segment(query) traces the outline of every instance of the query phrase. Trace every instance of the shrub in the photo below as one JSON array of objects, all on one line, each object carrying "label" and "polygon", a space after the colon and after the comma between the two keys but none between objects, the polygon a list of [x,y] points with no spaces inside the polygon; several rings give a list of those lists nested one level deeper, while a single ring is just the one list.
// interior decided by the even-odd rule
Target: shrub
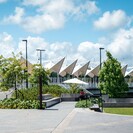
[{"label": "shrub", "polygon": [[48,86],[43,86],[43,93],[49,93],[53,95],[54,96],[61,96],[62,93],[66,93],[69,91],[64,88],[58,85],[50,85]]},{"label": "shrub", "polygon": [[71,94],[78,93],[80,93],[81,89],[77,84],[70,84],[70,89],[67,91]]},{"label": "shrub", "polygon": [[[39,90],[36,88],[29,88],[27,89],[22,89],[17,92],[17,97],[22,100],[39,100],[37,99],[39,94]],[[15,94],[16,96],[15,92],[12,94],[12,98],[15,98],[16,97]]]},{"label": "shrub", "polygon": [[[39,92],[39,88],[35,87],[33,88],[23,89],[19,90],[17,94],[19,95],[17,95],[19,99],[24,100],[38,100]],[[50,86],[45,85],[44,87],[43,85],[42,92],[44,94],[48,93],[54,96],[61,96],[62,93],[65,93],[69,91],[67,90],[66,89],[61,87],[62,86],[54,85],[48,85]],[[12,98],[13,98],[17,97],[15,95],[15,91],[12,96]]]},{"label": "shrub", "polygon": [[37,100],[24,100],[9,98],[11,99],[5,99],[0,101],[0,108],[5,109],[39,109],[39,101]]},{"label": "shrub", "polygon": [[92,107],[92,105],[91,101],[87,100],[87,104],[86,105],[86,100],[80,100],[82,101],[78,101],[75,106],[75,107],[80,108],[89,108],[91,105]]}]

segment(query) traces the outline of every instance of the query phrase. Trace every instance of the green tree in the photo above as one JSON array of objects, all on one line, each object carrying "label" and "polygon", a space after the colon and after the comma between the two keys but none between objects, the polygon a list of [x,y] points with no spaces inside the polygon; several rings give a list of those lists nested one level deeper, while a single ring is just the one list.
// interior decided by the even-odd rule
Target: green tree
[{"label": "green tree", "polygon": [[49,77],[49,73],[50,75],[49,71],[47,71],[43,68],[45,67],[43,67],[39,64],[34,64],[32,72],[29,79],[30,83],[33,83],[31,84],[35,85],[39,83],[39,77],[41,74],[42,80],[42,84],[44,85],[48,85],[49,81],[50,81]]},{"label": "green tree", "polygon": [[22,68],[21,65],[20,60],[19,62],[18,56],[21,54],[19,54],[15,56],[13,52],[13,57],[8,58],[4,58],[2,55],[0,58],[0,72],[2,81],[1,83],[1,87],[6,87],[4,88],[9,89],[11,87],[15,87],[16,90],[16,85],[17,83],[20,84],[22,83],[23,79],[25,79],[25,75],[24,72],[25,68]]},{"label": "green tree", "polygon": [[116,60],[118,59],[113,58],[113,57],[110,52],[106,51],[107,59],[103,64],[103,66],[99,73],[99,87],[102,91],[102,93],[107,94],[109,94],[110,97],[117,97],[121,96],[121,94],[128,90],[128,86],[126,82],[125,81],[124,77],[121,70],[121,64]]}]

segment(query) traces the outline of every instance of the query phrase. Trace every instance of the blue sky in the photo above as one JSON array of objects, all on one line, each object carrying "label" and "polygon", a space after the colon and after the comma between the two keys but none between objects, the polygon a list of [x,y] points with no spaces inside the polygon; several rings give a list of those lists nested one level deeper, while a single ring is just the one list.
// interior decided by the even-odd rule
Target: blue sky
[{"label": "blue sky", "polygon": [[95,66],[99,64],[99,47],[103,47],[106,49],[102,51],[103,60],[107,59],[106,58],[105,53],[106,50],[110,51],[115,58],[122,62],[122,65],[128,64],[129,68],[133,66],[133,8],[132,10],[133,0],[35,0],[0,0],[0,53],[6,57],[11,56],[11,52],[17,53],[21,51],[25,57],[25,45],[22,39],[28,39],[28,55],[29,61],[35,63],[37,62],[38,54],[36,51],[37,48],[47,49],[43,55],[44,64],[45,62],[51,60],[56,63],[60,59],[66,56],[67,60],[67,63],[79,59],[78,63],[83,64],[89,61],[91,61],[90,65]]}]

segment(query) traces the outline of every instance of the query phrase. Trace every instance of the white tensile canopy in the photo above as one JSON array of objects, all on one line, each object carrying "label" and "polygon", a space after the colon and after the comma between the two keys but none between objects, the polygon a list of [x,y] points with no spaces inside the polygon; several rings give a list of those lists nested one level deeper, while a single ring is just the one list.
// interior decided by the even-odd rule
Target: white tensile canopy
[{"label": "white tensile canopy", "polygon": [[125,78],[127,76],[133,76],[133,69],[131,70],[125,74]]},{"label": "white tensile canopy", "polygon": [[59,73],[60,70],[62,66],[65,59],[65,57],[62,59],[52,67],[50,68],[51,72],[55,72]]},{"label": "white tensile canopy", "polygon": [[86,73],[90,62],[87,63],[83,66],[77,70],[72,73],[72,75],[76,76],[77,77],[80,75],[85,75]]},{"label": "white tensile canopy", "polygon": [[[88,85],[88,83],[83,81],[76,78],[72,78],[74,79],[70,79],[63,82],[63,83],[70,84],[77,84],[84,85]],[[86,94],[87,92],[89,95],[93,95],[93,94],[84,88],[83,88]]]},{"label": "white tensile canopy", "polygon": [[124,77],[127,69],[127,65],[122,68],[122,73]]},{"label": "white tensile canopy", "polygon": [[91,70],[87,71],[86,75],[88,75],[93,78],[94,76],[98,76],[99,71],[100,69],[100,65],[98,65],[98,66]]},{"label": "white tensile canopy", "polygon": [[87,85],[89,84],[85,82],[76,78],[72,78],[74,79],[69,79],[63,82],[64,83],[71,84],[69,83],[74,84],[78,84]]},{"label": "white tensile canopy", "polygon": [[71,75],[73,71],[73,69],[74,69],[77,62],[77,61],[76,59],[73,63],[68,66],[58,74],[62,75],[60,76],[65,76],[66,74],[70,74]]}]

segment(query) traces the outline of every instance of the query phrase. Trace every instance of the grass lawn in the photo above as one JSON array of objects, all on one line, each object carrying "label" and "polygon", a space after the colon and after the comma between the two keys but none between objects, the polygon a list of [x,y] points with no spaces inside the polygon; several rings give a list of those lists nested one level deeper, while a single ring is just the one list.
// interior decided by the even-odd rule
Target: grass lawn
[{"label": "grass lawn", "polygon": [[133,108],[104,108],[104,112],[109,113],[116,114],[129,115],[133,115]]}]

